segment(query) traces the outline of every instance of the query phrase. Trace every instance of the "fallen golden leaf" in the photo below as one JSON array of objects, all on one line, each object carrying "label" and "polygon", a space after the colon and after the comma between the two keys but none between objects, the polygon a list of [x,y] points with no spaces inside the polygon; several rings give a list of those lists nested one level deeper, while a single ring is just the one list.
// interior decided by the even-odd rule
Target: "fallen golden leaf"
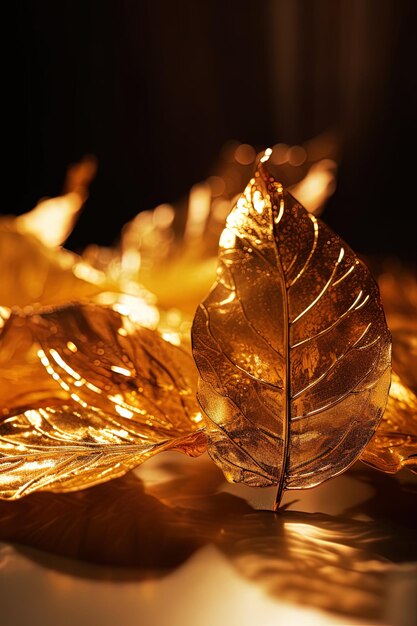
[{"label": "fallen golden leaf", "polygon": [[[159,309],[167,310],[173,307],[182,312],[186,321],[192,316],[215,278],[216,271],[218,239],[223,229],[226,218],[252,171],[256,155],[255,149],[250,145],[230,142],[223,150],[214,175],[192,187],[187,199],[175,205],[163,204],[150,211],[142,211],[124,227],[121,235],[119,265],[116,251],[104,250],[105,264],[110,257],[119,270],[119,281],[126,277],[142,284],[156,295]],[[316,215],[322,212],[326,202],[334,191],[337,166],[336,160],[339,144],[337,137],[327,134],[316,138],[303,147],[277,145],[271,154],[272,168],[285,179],[291,192],[308,210]],[[103,267],[100,263],[100,250],[94,245],[86,250],[86,257],[94,266]],[[292,157],[298,152],[304,155],[297,164]]]},{"label": "fallen golden leaf", "polygon": [[[11,415],[0,422],[0,498],[15,499],[39,489],[62,491],[79,489],[119,476],[157,452],[168,449],[181,450],[193,456],[205,450],[205,436],[202,430],[202,418],[195,397],[195,369],[191,356],[161,338],[158,333],[134,324],[129,317],[109,308],[86,304],[72,306],[21,318],[35,345],[40,362],[50,380],[49,406]],[[36,397],[46,378],[44,374],[40,377],[42,384],[32,375],[27,391],[30,395],[30,383]],[[19,378],[19,370],[14,368],[14,377]],[[59,406],[52,400],[56,397],[61,400]]]},{"label": "fallen golden leaf", "polygon": [[117,421],[95,408],[87,409],[70,405],[29,410],[22,414],[9,418],[0,424],[0,498],[14,500],[39,490],[62,492],[78,490],[121,476],[158,452],[169,450],[178,450],[193,456],[200,454],[205,450],[205,437],[201,430],[192,432],[190,423],[186,435],[180,431],[163,434],[156,425],[149,436],[138,434],[137,424],[132,428],[122,418]]},{"label": "fallen golden leaf", "polygon": [[27,322],[28,317],[16,314],[9,315],[8,311],[6,317],[0,319],[0,424],[3,418],[30,408],[37,408],[49,403],[53,399],[57,402],[68,397],[67,393],[57,385],[53,378],[47,373],[38,356],[39,346],[35,340]]},{"label": "fallen golden leaf", "polygon": [[[139,285],[134,283],[120,284],[105,273],[94,268],[77,255],[62,249],[53,249],[46,246],[33,235],[29,234],[24,235],[9,227],[6,223],[0,222],[0,260],[1,270],[0,293],[0,307],[9,314],[12,309],[22,309],[27,313],[33,313],[43,307],[64,305],[78,301],[91,301],[99,304],[121,306],[129,309],[134,320],[141,325],[156,329],[161,321],[161,329],[175,333],[179,344],[185,334],[179,324],[171,324],[172,320],[165,315],[161,316],[155,304],[155,296]],[[0,334],[0,350],[2,339]]]},{"label": "fallen golden leaf", "polygon": [[393,371],[391,386],[387,404],[381,421],[376,431],[360,457],[362,461],[382,471],[389,473],[395,473],[405,467],[417,472],[417,397],[407,386],[402,383],[399,376]]},{"label": "fallen golden leaf", "polygon": [[106,282],[103,274],[91,269],[89,274],[78,265],[78,258],[71,253],[64,250],[54,250],[45,246],[34,236],[28,234],[24,235],[4,227],[0,224],[0,264],[1,270],[0,293],[0,305],[9,308],[15,306],[24,307],[39,304],[44,306],[64,304],[77,299],[90,298],[105,290]]},{"label": "fallen golden leaf", "polygon": [[255,174],[228,217],[220,242],[217,282],[197,311],[192,330],[193,353],[200,373],[198,391],[199,401],[206,415],[210,455],[220,466],[229,480],[256,486],[278,485],[277,507],[283,490],[312,487],[344,471],[357,459],[379,423],[386,403],[390,380],[390,335],[387,328],[377,286],[365,264],[358,259],[347,245],[319,220],[307,212],[270,174],[265,163],[271,151],[267,151]]}]

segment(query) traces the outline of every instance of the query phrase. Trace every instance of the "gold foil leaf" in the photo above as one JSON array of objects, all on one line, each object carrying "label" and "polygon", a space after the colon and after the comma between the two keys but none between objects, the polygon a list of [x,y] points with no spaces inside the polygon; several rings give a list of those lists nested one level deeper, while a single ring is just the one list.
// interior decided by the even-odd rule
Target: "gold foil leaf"
[{"label": "gold foil leaf", "polygon": [[18,306],[23,307],[36,304],[49,305],[59,305],[78,299],[91,297],[104,290],[105,284],[104,276],[89,267],[90,271],[78,262],[77,256],[63,250],[53,250],[46,247],[34,236],[29,234],[24,235],[9,229],[0,223],[0,265],[1,269],[0,292],[0,305],[6,307]]},{"label": "gold foil leaf", "polygon": [[97,270],[78,256],[63,249],[50,249],[34,236],[30,234],[23,235],[11,228],[5,223],[0,221],[0,261],[1,265],[0,302],[1,309],[22,308],[27,313],[36,312],[40,307],[65,305],[75,301],[91,301],[99,304],[112,305],[128,308],[132,317],[140,324],[149,328],[157,328],[160,322],[164,329],[176,333],[179,343],[183,338],[183,334],[177,324],[172,324],[165,317],[163,321],[155,304],[155,296],[138,284],[120,284],[102,271]]},{"label": "gold foil leaf", "polygon": [[401,380],[397,374],[393,372],[391,386],[387,404],[383,417],[376,431],[360,457],[362,461],[382,471],[389,473],[395,473],[405,467],[417,472],[417,397]]},{"label": "gold foil leaf", "polygon": [[0,499],[17,499],[37,490],[62,492],[82,489],[121,476],[155,454],[165,450],[178,450],[193,456],[203,453],[205,446],[205,437],[201,431],[193,432],[190,427],[188,433],[173,432],[169,435],[160,433],[156,425],[151,436],[141,436],[137,426],[131,429],[124,419],[114,420],[96,408],[87,409],[71,405],[30,410],[7,419],[0,424]]},{"label": "gold foil leaf", "polygon": [[193,352],[199,371],[198,397],[206,416],[210,455],[220,466],[229,480],[256,486],[278,485],[277,507],[283,490],[312,487],[344,471],[357,459],[379,423],[386,403],[390,379],[390,335],[387,328],[377,286],[369,271],[346,244],[318,219],[304,209],[270,174],[265,164],[267,152],[250,182],[229,215],[220,239],[217,281],[196,313],[192,330]]},{"label": "gold foil leaf", "polygon": [[[69,307],[26,317],[26,323],[38,348],[38,356],[43,367],[60,394],[66,394],[67,400],[58,406],[53,402],[46,408],[32,409],[5,418],[0,423],[0,498],[16,499],[38,489],[61,491],[80,489],[121,475],[158,451],[169,449],[179,449],[193,456],[205,450],[205,436],[202,430],[202,418],[195,397],[195,368],[191,356],[161,338],[157,332],[137,326],[125,315],[111,309],[94,305],[74,305]],[[37,378],[32,378],[33,388],[37,386]]]},{"label": "gold foil leaf", "polygon": [[393,338],[393,367],[405,385],[417,395],[417,278],[415,269],[391,262],[379,276],[379,286],[388,324]]},{"label": "gold foil leaf", "polygon": [[17,314],[12,314],[6,318],[0,317],[0,421],[6,417],[29,408],[36,408],[50,404],[52,399],[57,402],[68,397],[68,393],[61,388],[46,370],[38,355],[39,347],[28,324],[29,317]]}]

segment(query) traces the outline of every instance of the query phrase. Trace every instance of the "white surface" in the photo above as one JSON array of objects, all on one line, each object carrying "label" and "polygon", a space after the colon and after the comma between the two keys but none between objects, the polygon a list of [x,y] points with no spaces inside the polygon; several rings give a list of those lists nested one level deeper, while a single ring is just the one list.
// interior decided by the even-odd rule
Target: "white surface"
[{"label": "white surface", "polygon": [[[357,508],[354,519],[366,523],[369,518],[369,502],[375,491],[372,484],[358,480],[355,471],[308,492],[286,494],[285,501],[300,500],[290,508],[306,512],[306,517],[275,518],[272,513],[258,513],[248,507],[246,512],[239,513],[238,506],[246,506],[242,499],[258,499],[272,495],[267,492],[219,483],[217,469],[212,471],[206,459],[192,460],[173,453],[161,455],[144,465],[138,473],[145,482],[145,490],[160,497],[166,506],[189,512],[174,523],[180,549],[188,531],[199,534],[199,524],[212,540],[204,541],[177,564],[152,573],[139,567],[129,570],[81,562],[25,547],[0,543],[0,626],[82,626],[87,624],[133,626],[265,626],[274,625],[297,626],[386,624],[390,626],[411,626],[415,625],[416,564],[391,563],[378,553],[366,552],[366,537],[356,538],[357,529],[353,520],[353,530],[336,515],[352,506]],[[140,565],[140,550],[150,553],[158,540],[152,533],[153,513],[145,497],[143,510],[135,512],[141,520],[149,521],[140,532],[147,543],[140,547],[136,562]],[[337,603],[337,594],[352,596],[353,615],[339,614],[332,609]],[[313,581],[316,570],[318,578],[329,582],[319,583],[318,606],[322,605],[327,592],[329,612],[315,607]],[[213,507],[223,492],[225,505],[213,514]],[[169,515],[166,525],[158,526],[158,532],[169,533]],[[307,515],[318,510],[326,517],[315,519]],[[359,614],[362,603],[368,612],[368,616]],[[265,525],[265,537],[259,530],[258,522]],[[304,563],[312,563],[310,571],[304,572]],[[369,619],[369,606],[373,607],[373,618]],[[276,536],[270,531],[277,526]],[[197,490],[201,481],[201,495]]]}]

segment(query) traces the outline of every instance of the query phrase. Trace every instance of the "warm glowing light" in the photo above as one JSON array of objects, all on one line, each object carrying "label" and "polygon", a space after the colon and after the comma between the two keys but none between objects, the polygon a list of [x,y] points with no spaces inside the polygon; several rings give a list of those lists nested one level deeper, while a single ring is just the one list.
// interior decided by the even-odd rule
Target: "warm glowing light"
[{"label": "warm glowing light", "polygon": [[123,272],[127,272],[129,274],[133,274],[139,271],[141,266],[141,255],[139,251],[133,248],[129,248],[124,250],[121,260],[121,267]]},{"label": "warm glowing light", "polygon": [[193,185],[189,195],[189,199],[187,221],[185,229],[185,239],[190,238],[196,238],[201,236],[204,232],[208,216],[210,212],[211,196],[210,186],[204,183]]},{"label": "warm glowing light", "polygon": [[81,399],[77,394],[73,393],[71,393],[70,396],[73,400],[79,404],[84,408],[88,408],[88,404]]},{"label": "warm glowing light", "polygon": [[369,294],[368,294],[359,305],[355,307],[355,310],[358,310],[362,308],[368,301],[370,297]]},{"label": "warm glowing light", "polygon": [[232,303],[235,300],[236,294],[234,291],[231,291],[227,298],[226,298],[219,302],[219,306],[224,306],[224,305]]},{"label": "warm glowing light", "polygon": [[66,363],[55,349],[51,349],[50,348],[49,353],[57,364],[63,369],[72,377],[77,380],[78,380],[82,377]]},{"label": "warm glowing light", "polygon": [[222,233],[220,238],[219,245],[222,248],[226,249],[230,249],[234,247],[235,245],[236,238],[235,236],[229,229],[225,228]]},{"label": "warm glowing light", "polygon": [[16,224],[19,231],[23,233],[29,233],[34,235],[47,246],[54,247],[59,245],[65,241],[72,230],[76,218],[83,204],[84,200],[79,194],[72,192],[60,197],[48,199],[40,202],[33,210],[16,218]]},{"label": "warm glowing light", "polygon": [[235,160],[239,163],[243,165],[250,165],[254,161],[256,154],[254,149],[251,145],[247,144],[240,144],[236,149],[234,155]]},{"label": "warm glowing light", "polygon": [[101,394],[103,392],[97,386],[90,382],[86,382],[86,387],[93,391],[93,392]]},{"label": "warm glowing light", "polygon": [[212,176],[207,179],[208,184],[210,185],[211,191],[212,196],[215,198],[224,194],[226,190],[226,187],[225,182],[223,178],[219,176]]},{"label": "warm glowing light", "polygon": [[167,204],[161,204],[154,209],[152,217],[154,225],[158,228],[169,228],[174,221],[175,213],[174,209],[171,205]]},{"label": "warm glowing light", "polygon": [[104,274],[100,271],[97,270],[90,265],[81,261],[77,263],[73,266],[73,271],[74,275],[78,278],[94,284],[99,284],[103,282],[105,278]]},{"label": "warm glowing light", "polygon": [[298,166],[302,165],[305,161],[307,157],[306,151],[303,147],[299,146],[292,146],[288,151],[288,155],[287,155],[290,165],[294,166]]},{"label": "warm glowing light", "polygon": [[312,165],[304,178],[298,183],[291,188],[291,191],[300,203],[310,212],[315,214],[319,214],[324,206],[325,201],[331,196],[335,189],[335,174],[337,166],[334,160],[328,159],[324,159]]},{"label": "warm glowing light", "polygon": [[181,338],[179,334],[174,332],[162,332],[161,335],[164,340],[176,346],[180,346],[181,344]]},{"label": "warm glowing light", "polygon": [[124,316],[128,316],[129,314],[129,308],[125,305],[121,304],[120,302],[116,302],[113,306],[113,310],[117,312],[121,315]]},{"label": "warm glowing light", "polygon": [[261,157],[260,162],[264,163],[264,162],[268,161],[272,153],[272,149],[271,148],[267,148],[265,151],[263,156]]},{"label": "warm glowing light", "polygon": [[274,165],[282,165],[288,161],[288,156],[287,158],[289,148],[288,144],[280,143],[274,146],[272,150],[271,161]]},{"label": "warm glowing light", "polygon": [[42,418],[37,410],[29,410],[25,412],[25,415],[30,422],[36,428],[40,428],[42,424]]},{"label": "warm glowing light", "polygon": [[118,366],[114,366],[113,364],[110,368],[113,372],[118,373],[122,375],[127,377],[131,377],[132,375],[131,371],[125,368]]},{"label": "warm glowing light", "polygon": [[262,213],[265,207],[265,201],[262,195],[258,189],[255,189],[255,190],[253,194],[253,204],[256,211],[260,214]]},{"label": "warm glowing light", "polygon": [[134,413],[130,410],[125,407],[118,404],[115,404],[115,409],[118,414],[122,417],[129,419],[131,419],[134,415]]},{"label": "warm glowing light", "polygon": [[45,352],[41,349],[40,348],[37,352],[38,357],[43,365],[47,368],[50,366],[50,363],[48,359],[45,354]]},{"label": "warm glowing light", "polygon": [[29,461],[25,462],[24,467],[25,471],[32,471],[44,469],[55,466],[54,465],[54,461],[45,459],[46,460],[34,461]]}]

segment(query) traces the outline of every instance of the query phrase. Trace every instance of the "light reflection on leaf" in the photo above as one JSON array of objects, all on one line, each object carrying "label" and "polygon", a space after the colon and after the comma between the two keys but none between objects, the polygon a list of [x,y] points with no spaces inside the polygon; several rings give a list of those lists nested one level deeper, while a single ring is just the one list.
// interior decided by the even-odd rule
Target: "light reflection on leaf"
[{"label": "light reflection on leaf", "polygon": [[[80,489],[120,476],[158,451],[168,449],[181,450],[191,455],[200,454],[205,448],[205,436],[201,431],[201,416],[195,396],[195,369],[191,356],[161,338],[157,332],[135,325],[129,317],[111,309],[94,305],[76,305],[24,317],[11,317],[12,322],[21,323],[28,350],[32,354],[35,349],[41,365],[35,363],[28,382],[20,388],[19,377],[29,372],[16,366],[7,371],[8,377],[14,378],[20,391],[13,410],[9,403],[5,408],[4,417],[0,424],[0,498],[17,498],[39,489],[62,491]],[[19,414],[17,407],[22,401],[29,410]]]},{"label": "light reflection on leaf", "polygon": [[277,506],[284,489],[300,489],[314,486],[342,472],[356,460],[374,432],[385,408],[390,380],[390,341],[377,286],[368,269],[345,243],[324,224],[307,212],[271,175],[266,163],[271,151],[266,151],[255,174],[229,214],[220,241],[216,282],[196,312],[192,332],[193,353],[199,370],[198,398],[205,414],[210,455],[231,482],[243,482],[253,486],[278,485]]},{"label": "light reflection on leaf", "polygon": [[378,281],[387,321],[393,338],[393,368],[400,377],[402,382],[417,395],[417,275],[416,270],[397,263],[390,262],[385,265],[379,275]]},{"label": "light reflection on leaf", "polygon": [[411,390],[404,385],[398,375],[393,372],[389,396],[386,408],[381,421],[374,435],[361,455],[360,459],[379,470],[390,473],[394,473],[405,467],[417,472],[417,398]]},{"label": "light reflection on leaf", "polygon": [[17,232],[5,229],[0,225],[0,264],[1,270],[0,293],[0,305],[9,308],[15,306],[22,307],[40,305],[44,306],[65,304],[77,299],[92,298],[105,289],[106,282],[103,274],[92,270],[87,280],[83,277],[77,275],[77,257],[71,253],[63,250],[54,250],[46,247],[32,235],[23,235]]}]

